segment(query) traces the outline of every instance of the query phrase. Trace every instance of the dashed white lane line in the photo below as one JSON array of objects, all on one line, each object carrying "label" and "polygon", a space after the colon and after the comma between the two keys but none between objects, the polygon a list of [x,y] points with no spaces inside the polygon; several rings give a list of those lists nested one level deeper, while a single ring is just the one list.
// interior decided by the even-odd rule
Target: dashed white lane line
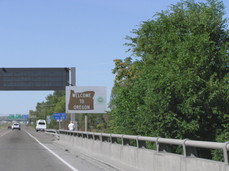
[{"label": "dashed white lane line", "polygon": [[52,154],[63,163],[67,166],[73,171],[79,171],[79,170],[75,168],[70,164],[63,159],[58,155],[46,146],[43,144],[36,138],[29,133],[30,132],[25,131],[28,135],[34,139],[42,146]]}]

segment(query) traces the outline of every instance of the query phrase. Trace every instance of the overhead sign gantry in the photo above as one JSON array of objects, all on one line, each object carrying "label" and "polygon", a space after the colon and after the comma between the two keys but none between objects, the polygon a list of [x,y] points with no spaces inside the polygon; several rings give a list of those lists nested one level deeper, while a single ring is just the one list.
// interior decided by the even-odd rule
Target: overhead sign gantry
[{"label": "overhead sign gantry", "polygon": [[[65,87],[71,85],[70,81],[76,81],[74,80],[75,74],[75,69],[74,67],[72,68],[0,68],[0,90],[65,90]],[[71,80],[69,80],[70,74],[72,75]]]}]

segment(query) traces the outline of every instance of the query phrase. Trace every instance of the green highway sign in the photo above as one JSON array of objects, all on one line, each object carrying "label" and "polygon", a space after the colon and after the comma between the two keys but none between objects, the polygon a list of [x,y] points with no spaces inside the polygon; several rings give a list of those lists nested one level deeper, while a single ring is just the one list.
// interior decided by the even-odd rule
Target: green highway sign
[{"label": "green highway sign", "polygon": [[16,114],[16,119],[22,119],[22,115],[20,114]]},{"label": "green highway sign", "polygon": [[14,118],[14,114],[10,114],[9,117],[9,119],[13,120]]},{"label": "green highway sign", "polygon": [[12,120],[20,120],[24,119],[23,116],[24,115],[18,114],[14,115],[16,114],[9,114],[9,119]]}]

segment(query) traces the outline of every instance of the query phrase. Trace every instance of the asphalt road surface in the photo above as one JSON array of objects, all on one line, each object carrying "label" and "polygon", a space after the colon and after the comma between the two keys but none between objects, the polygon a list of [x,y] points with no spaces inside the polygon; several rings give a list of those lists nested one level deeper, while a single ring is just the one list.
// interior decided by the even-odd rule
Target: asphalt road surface
[{"label": "asphalt road surface", "polygon": [[117,169],[103,163],[89,159],[84,156],[71,154],[68,150],[63,147],[59,146],[55,143],[55,136],[47,134],[43,132],[37,132],[32,128],[23,126],[21,130],[1,129],[0,132],[0,171],[117,171]]}]

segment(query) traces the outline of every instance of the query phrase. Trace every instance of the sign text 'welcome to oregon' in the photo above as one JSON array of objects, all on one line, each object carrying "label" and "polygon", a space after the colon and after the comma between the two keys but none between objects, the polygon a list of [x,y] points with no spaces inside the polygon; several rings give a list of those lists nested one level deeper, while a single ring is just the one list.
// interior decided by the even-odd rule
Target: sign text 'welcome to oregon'
[{"label": "sign text 'welcome to oregon'", "polygon": [[104,87],[85,87],[71,86],[67,86],[66,89],[66,113],[105,113],[106,107],[106,88]]}]

